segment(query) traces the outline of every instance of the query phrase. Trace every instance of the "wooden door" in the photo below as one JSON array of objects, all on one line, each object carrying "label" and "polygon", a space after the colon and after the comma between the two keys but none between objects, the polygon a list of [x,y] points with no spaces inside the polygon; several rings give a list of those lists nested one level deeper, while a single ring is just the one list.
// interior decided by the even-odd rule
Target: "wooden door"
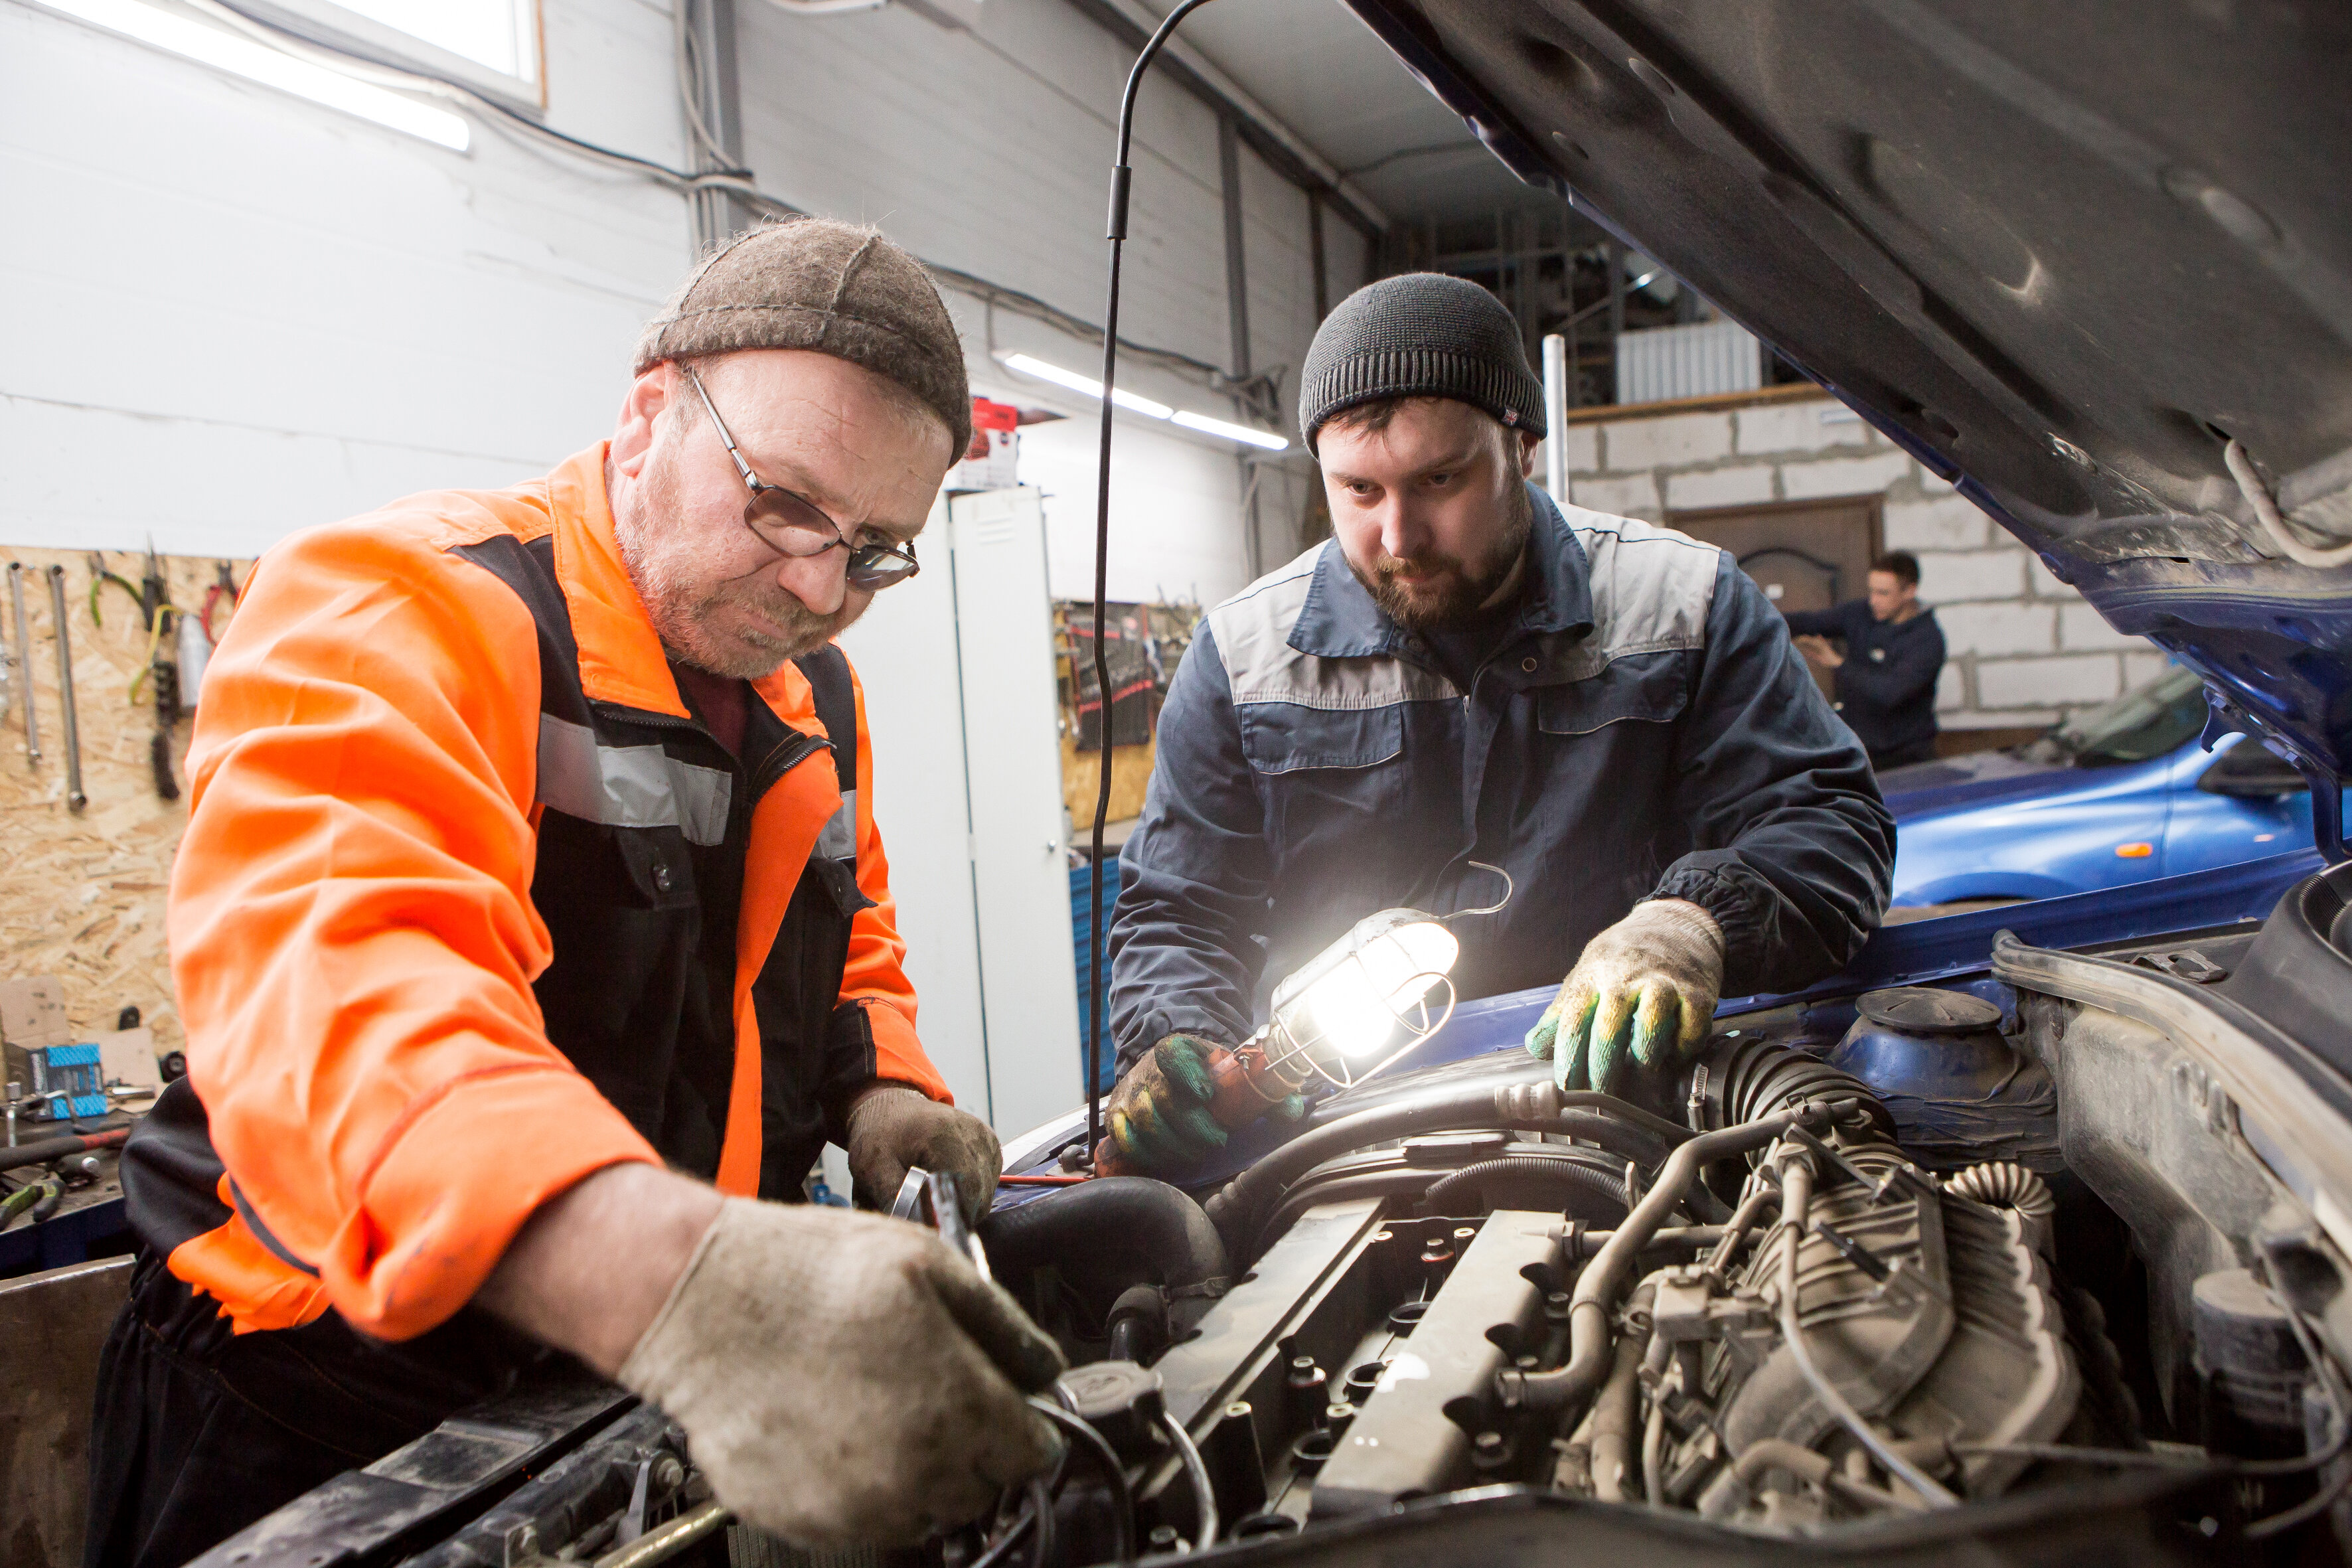
[{"label": "wooden door", "polygon": [[[1870,564],[1882,550],[1881,497],[1874,495],[1669,513],[1667,525],[1728,551],[1776,606],[1786,612],[1819,609],[1864,595]],[[1812,671],[1826,695],[1830,694],[1831,673],[1816,666]]]}]

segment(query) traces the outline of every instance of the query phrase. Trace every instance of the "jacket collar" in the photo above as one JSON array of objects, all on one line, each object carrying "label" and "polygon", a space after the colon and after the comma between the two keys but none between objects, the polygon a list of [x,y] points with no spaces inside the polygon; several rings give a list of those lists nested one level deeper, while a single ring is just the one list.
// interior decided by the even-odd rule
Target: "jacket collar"
[{"label": "jacket collar", "polygon": [[[1312,656],[1332,658],[1395,656],[1412,640],[1381,611],[1349,567],[1336,539],[1319,552],[1307,593],[1287,641],[1290,647]],[[1527,488],[1535,510],[1528,543],[1528,581],[1511,638],[1591,627],[1592,620],[1589,562],[1559,510],[1541,489],[1529,482]]]},{"label": "jacket collar", "polygon": [[[544,481],[553,532],[555,573],[565,596],[576,645],[583,689],[590,700],[679,718],[691,717],[669,668],[667,655],[619,554],[605,477],[609,443],[601,443],[562,462]],[[779,718],[799,729],[823,732],[814,717],[813,690],[790,661],[753,686]]]}]

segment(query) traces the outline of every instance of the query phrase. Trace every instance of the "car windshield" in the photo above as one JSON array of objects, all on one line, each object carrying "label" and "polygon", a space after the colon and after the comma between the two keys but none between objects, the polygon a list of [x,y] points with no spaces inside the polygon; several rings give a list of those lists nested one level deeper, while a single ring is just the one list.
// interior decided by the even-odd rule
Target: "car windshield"
[{"label": "car windshield", "polygon": [[2069,761],[2083,767],[2143,763],[2169,752],[2201,732],[2208,712],[2200,679],[2192,671],[2175,665],[2151,681],[2057,728],[2025,749],[2028,755],[2042,761]]}]

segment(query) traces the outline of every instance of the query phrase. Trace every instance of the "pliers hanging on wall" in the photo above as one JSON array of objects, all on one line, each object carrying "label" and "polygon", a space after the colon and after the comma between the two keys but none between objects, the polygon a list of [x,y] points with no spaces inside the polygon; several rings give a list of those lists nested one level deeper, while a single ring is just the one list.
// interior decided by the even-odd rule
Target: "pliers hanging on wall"
[{"label": "pliers hanging on wall", "polygon": [[217,561],[215,583],[207,588],[199,616],[200,623],[208,643],[217,647],[218,636],[213,626],[213,613],[218,602],[226,596],[233,612],[239,602],[240,592],[234,580],[232,563],[227,561]]},{"label": "pliers hanging on wall", "polygon": [[143,625],[152,626],[152,616],[142,588],[107,567],[103,556],[93,550],[87,556],[90,575],[90,582],[88,595],[88,608],[94,626],[102,627],[100,602],[102,588],[109,584],[119,587],[142,605]]}]

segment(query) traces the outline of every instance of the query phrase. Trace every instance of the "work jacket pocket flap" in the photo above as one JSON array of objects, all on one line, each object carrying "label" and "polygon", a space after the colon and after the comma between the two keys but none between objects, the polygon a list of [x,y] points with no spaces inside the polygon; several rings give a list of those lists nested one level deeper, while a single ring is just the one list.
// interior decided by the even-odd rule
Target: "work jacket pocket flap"
[{"label": "work jacket pocket flap", "polygon": [[1392,704],[1370,709],[1324,710],[1283,701],[1242,704],[1236,710],[1244,752],[1253,771],[1264,776],[1322,769],[1360,769],[1389,762],[1402,753],[1402,715],[1401,706]]},{"label": "work jacket pocket flap", "polygon": [[1538,694],[1538,723],[1543,732],[1562,735],[1585,734],[1622,721],[1669,722],[1682,715],[1687,701],[1686,660],[1692,656],[1680,649],[1618,657],[1599,673],[1582,679],[1541,689]]}]

